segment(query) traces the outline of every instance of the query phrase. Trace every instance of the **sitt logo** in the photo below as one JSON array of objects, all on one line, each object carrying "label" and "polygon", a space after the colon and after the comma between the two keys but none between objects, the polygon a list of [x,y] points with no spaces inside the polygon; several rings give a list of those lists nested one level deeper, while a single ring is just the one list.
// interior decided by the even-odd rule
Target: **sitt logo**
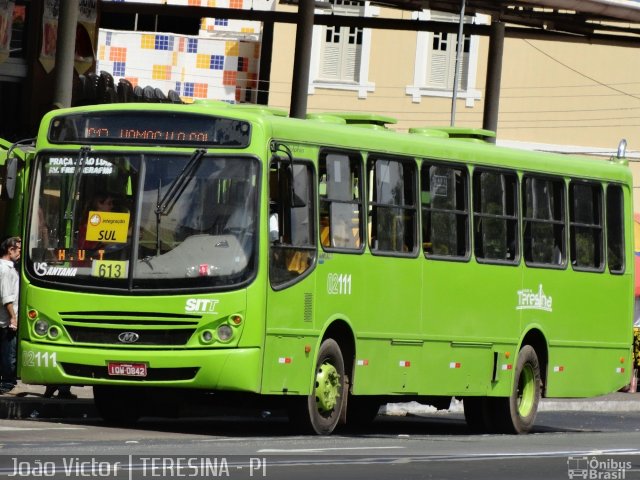
[{"label": "sitt logo", "polygon": [[193,312],[207,314],[216,314],[216,306],[219,302],[219,300],[213,299],[198,299],[192,298],[186,300],[185,308],[185,312]]}]

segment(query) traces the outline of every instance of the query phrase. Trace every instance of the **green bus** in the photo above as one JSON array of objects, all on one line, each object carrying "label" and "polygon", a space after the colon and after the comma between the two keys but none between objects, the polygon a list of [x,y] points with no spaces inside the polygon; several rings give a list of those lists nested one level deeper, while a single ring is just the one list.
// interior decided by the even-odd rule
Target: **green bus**
[{"label": "green bus", "polygon": [[337,425],[372,421],[382,403],[411,399],[447,407],[452,397],[463,399],[466,420],[473,430],[522,433],[532,429],[540,397],[586,397],[614,392],[630,382],[634,304],[632,178],[624,159],[598,160],[506,149],[484,141],[492,132],[449,128],[396,132],[384,127],[394,119],[370,114],[317,114],[297,120],[265,107],[205,102],[188,105],[154,104],[115,104],[56,110],[43,117],[32,161],[25,166],[29,197],[25,210],[19,355],[21,380],[33,384],[93,385],[96,406],[105,420],[122,422],[148,415],[151,400],[179,392],[213,392],[212,397],[240,402],[257,400],[285,408],[296,426],[313,433],[330,434]]}]

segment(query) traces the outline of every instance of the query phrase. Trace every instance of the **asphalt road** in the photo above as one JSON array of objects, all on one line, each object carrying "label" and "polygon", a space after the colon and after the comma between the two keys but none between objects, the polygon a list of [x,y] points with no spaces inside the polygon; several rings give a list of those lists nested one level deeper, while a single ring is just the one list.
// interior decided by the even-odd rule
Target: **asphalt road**
[{"label": "asphalt road", "polygon": [[286,420],[276,415],[167,420],[147,419],[129,428],[110,427],[96,420],[56,421],[5,420],[0,423],[0,478],[116,478],[131,479],[154,478],[261,478],[306,480],[345,479],[549,479],[581,478],[640,479],[640,412],[549,411],[540,413],[533,433],[521,436],[469,434],[461,413],[441,413],[417,417],[380,417],[367,429],[357,432],[340,432],[329,437],[301,436],[293,434]]}]

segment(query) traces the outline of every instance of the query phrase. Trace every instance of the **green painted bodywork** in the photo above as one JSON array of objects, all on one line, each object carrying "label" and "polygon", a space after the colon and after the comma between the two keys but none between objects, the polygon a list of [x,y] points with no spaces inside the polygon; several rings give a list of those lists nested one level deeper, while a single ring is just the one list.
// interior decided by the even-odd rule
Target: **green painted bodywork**
[{"label": "green painted bodywork", "polygon": [[[24,169],[19,169],[16,181],[14,199],[5,198],[4,193],[0,202],[0,237],[16,236],[21,235],[23,228],[23,204],[25,196],[27,176]],[[33,153],[30,149],[17,147],[13,149],[13,156],[19,159],[24,166],[31,160]],[[0,139],[0,168],[4,169],[11,144],[4,139]],[[4,191],[4,181],[2,187]],[[2,176],[4,178],[4,170]]]},{"label": "green painted bodywork", "polygon": [[450,127],[436,127],[436,129],[447,134],[450,138],[454,138],[466,140],[482,140],[482,141],[496,137],[496,133],[490,130],[477,128],[454,127],[448,126]]},{"label": "green painted bodywork", "polygon": [[[617,390],[630,382],[633,304],[632,178],[628,167],[613,162],[515,150],[450,138],[362,128],[329,121],[323,116],[305,120],[286,118],[267,110],[210,105],[124,104],[61,110],[44,116],[36,150],[60,148],[47,143],[47,128],[54,115],[73,111],[147,109],[162,114],[176,109],[248,120],[252,125],[252,143],[241,152],[256,156],[263,163],[260,208],[260,236],[257,274],[248,288],[222,293],[139,296],[113,295],[46,289],[33,285],[23,272],[20,317],[20,374],[25,383],[80,384],[140,384],[140,380],[97,379],[64,374],[62,364],[105,366],[108,361],[145,362],[149,368],[196,367],[199,373],[191,380],[165,382],[145,379],[144,385],[242,391],[273,395],[309,395],[316,379],[316,353],[327,332],[341,331],[338,341],[345,352],[350,341],[356,353],[344,363],[354,371],[349,385],[354,395],[510,396],[518,350],[533,333],[546,350],[545,395],[549,397],[575,397],[599,395]],[[625,205],[625,272],[620,275],[574,271],[570,265],[562,269],[527,268],[522,258],[517,265],[504,266],[479,263],[473,256],[467,261],[426,260],[421,250],[411,259],[373,255],[367,245],[361,253],[324,252],[318,239],[318,258],[308,273],[291,286],[277,291],[269,286],[268,181],[269,144],[273,139],[288,145],[295,158],[313,161],[316,171],[320,148],[327,147],[357,151],[363,155],[380,154],[468,164],[471,170],[477,166],[508,168],[519,172],[551,174],[564,177],[566,182],[575,177],[622,185]],[[187,298],[218,299],[220,311],[202,320],[191,340],[184,347],[169,349],[134,346],[74,345],[64,332],[57,340],[36,337],[26,311],[34,309],[63,331],[71,312],[105,311],[182,313]],[[242,315],[244,320],[230,344],[202,344],[199,333],[234,314]],[[529,289],[537,293],[540,285],[553,300],[553,311],[518,310],[518,290]],[[328,279],[337,274],[351,275],[351,294],[328,294]],[[150,147],[95,146],[94,150],[144,150]],[[210,149],[210,153],[238,153],[237,149]],[[81,313],[77,319],[91,324],[91,314]],[[327,403],[334,391],[327,386]]]}]

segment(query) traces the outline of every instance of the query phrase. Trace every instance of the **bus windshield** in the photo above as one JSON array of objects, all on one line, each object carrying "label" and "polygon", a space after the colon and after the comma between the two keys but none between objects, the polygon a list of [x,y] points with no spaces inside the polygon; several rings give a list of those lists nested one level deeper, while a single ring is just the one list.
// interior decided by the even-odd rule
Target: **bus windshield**
[{"label": "bus windshield", "polygon": [[101,287],[130,290],[231,288],[250,279],[254,275],[256,246],[258,163],[255,159],[236,156],[207,156],[200,150],[177,154],[131,154],[94,152],[84,149],[76,152],[48,152],[40,155],[36,164],[33,187],[32,212],[29,229],[26,267],[34,281],[63,283],[85,288]]}]

